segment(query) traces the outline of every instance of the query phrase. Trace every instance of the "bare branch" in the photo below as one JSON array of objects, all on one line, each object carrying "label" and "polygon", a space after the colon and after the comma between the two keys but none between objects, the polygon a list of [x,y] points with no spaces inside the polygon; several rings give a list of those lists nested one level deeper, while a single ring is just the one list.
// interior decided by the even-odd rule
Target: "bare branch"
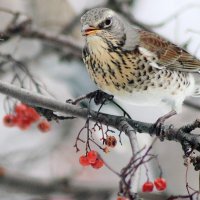
[{"label": "bare branch", "polygon": [[[1,173],[0,176],[0,183],[1,187],[6,187],[10,189],[14,189],[15,192],[21,192],[29,194],[33,194],[42,196],[44,195],[56,193],[63,194],[74,194],[78,196],[79,196],[87,191],[88,193],[88,191],[87,187],[83,187],[78,185],[73,185],[73,180],[72,182],[70,178],[65,177],[65,178],[52,179],[46,180],[47,181],[41,179],[28,176],[26,176],[23,174],[18,174],[9,172],[5,170],[2,175]],[[107,194],[107,197],[110,192],[110,190],[105,188],[106,189],[99,189],[98,187],[98,190],[93,189],[93,190],[89,192],[90,194],[102,196],[101,193],[103,194]],[[100,198],[101,199],[104,197]]]},{"label": "bare branch", "polygon": [[[120,124],[123,130],[128,137],[131,145],[132,152],[132,156],[130,160],[130,161],[136,159],[138,154],[139,157],[140,155],[140,151],[138,143],[135,129],[133,129],[127,121],[123,120]],[[133,194],[137,193],[138,189],[138,186],[140,178],[140,167],[138,167],[138,168],[135,172],[130,178],[129,184],[130,186],[130,192]]]},{"label": "bare branch", "polygon": [[137,139],[135,135],[136,133],[135,128],[134,130],[126,120],[122,120],[119,125],[119,127],[128,137],[131,145],[133,157],[138,150],[137,147],[138,143],[137,145]]},{"label": "bare branch", "polygon": [[80,45],[80,41],[79,43],[75,41],[72,37],[61,35],[56,35],[46,31],[42,31],[37,29],[27,29],[21,33],[21,37],[22,36],[26,38],[35,39],[39,39],[46,42],[50,43],[57,46],[71,49],[71,50],[75,56],[76,54],[76,56],[81,59],[82,57],[82,46]]},{"label": "bare branch", "polygon": [[[73,55],[79,59],[81,59],[82,46],[71,37],[67,36],[54,34],[47,31],[43,31],[37,28],[33,28],[32,24],[32,20],[28,17],[26,17],[26,19],[20,22],[19,22],[14,18],[13,17],[14,20],[10,23],[6,29],[7,30],[2,31],[0,34],[3,40],[0,42],[5,42],[11,38],[15,36],[20,36],[25,38],[34,39],[38,39],[42,41],[46,42],[57,47],[67,49],[67,52],[71,52]],[[20,15],[20,13],[15,13],[11,11],[10,10],[10,14]],[[9,12],[9,9],[5,11]],[[1,12],[1,7],[0,10]]]}]

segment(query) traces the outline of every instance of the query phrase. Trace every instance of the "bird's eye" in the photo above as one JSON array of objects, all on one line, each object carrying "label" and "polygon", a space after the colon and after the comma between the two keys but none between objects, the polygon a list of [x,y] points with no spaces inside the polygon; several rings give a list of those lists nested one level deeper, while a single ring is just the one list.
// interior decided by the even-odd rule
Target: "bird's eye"
[{"label": "bird's eye", "polygon": [[112,23],[112,19],[111,18],[107,18],[104,22],[104,28],[105,28],[109,27]]}]

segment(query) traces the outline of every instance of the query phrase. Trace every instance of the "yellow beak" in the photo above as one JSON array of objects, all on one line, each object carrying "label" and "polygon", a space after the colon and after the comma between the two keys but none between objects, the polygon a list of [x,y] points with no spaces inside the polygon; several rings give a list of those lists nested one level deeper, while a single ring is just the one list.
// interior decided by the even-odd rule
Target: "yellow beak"
[{"label": "yellow beak", "polygon": [[92,27],[88,25],[84,25],[82,28],[82,35],[84,36],[91,35],[95,35],[96,33],[99,29],[94,27]]}]

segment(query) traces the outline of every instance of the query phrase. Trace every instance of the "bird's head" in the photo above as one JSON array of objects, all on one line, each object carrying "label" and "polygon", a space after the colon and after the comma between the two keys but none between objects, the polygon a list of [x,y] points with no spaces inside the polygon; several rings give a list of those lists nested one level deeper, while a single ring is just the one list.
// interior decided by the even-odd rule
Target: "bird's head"
[{"label": "bird's head", "polygon": [[82,31],[82,35],[87,37],[96,36],[107,39],[111,39],[120,40],[124,37],[124,24],[120,16],[112,10],[111,10],[107,8],[95,8],[88,11],[81,17]]}]

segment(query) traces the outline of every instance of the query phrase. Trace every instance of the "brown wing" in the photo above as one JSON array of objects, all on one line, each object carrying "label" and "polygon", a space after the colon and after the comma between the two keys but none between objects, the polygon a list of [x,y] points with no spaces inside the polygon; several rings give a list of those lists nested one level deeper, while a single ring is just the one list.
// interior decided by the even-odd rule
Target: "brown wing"
[{"label": "brown wing", "polygon": [[157,62],[158,66],[163,66],[170,69],[182,71],[195,72],[199,72],[200,70],[200,60],[199,60],[184,50],[170,42],[157,35],[157,34],[139,30],[140,38],[140,42],[139,46],[140,46],[148,50],[148,51],[154,53],[157,58]]}]

